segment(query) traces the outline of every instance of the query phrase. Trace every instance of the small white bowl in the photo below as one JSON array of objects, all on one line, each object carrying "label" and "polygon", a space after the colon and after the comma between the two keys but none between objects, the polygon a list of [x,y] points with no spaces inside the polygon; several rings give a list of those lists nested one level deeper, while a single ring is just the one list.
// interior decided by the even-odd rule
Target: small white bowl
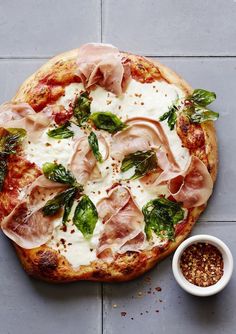
[{"label": "small white bowl", "polygon": [[[184,241],[177,249],[174,255],[172,263],[172,268],[174,276],[179,285],[186,291],[191,294],[197,296],[201,296],[201,297],[213,295],[221,291],[228,283],[231,277],[233,270],[233,258],[231,252],[224,242],[217,238],[213,236],[209,235],[197,235],[189,238]],[[199,242],[205,242],[213,245],[218,248],[221,253],[222,253],[224,266],[224,271],[223,275],[217,283],[208,287],[200,287],[193,284],[188,281],[184,276],[180,267],[180,262],[181,256],[184,250],[189,246]]]}]

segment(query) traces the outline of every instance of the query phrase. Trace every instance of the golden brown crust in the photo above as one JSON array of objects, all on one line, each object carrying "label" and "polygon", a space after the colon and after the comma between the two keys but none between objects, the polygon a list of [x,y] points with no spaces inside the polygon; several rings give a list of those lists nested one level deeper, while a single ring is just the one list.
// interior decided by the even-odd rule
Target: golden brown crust
[{"label": "golden brown crust", "polygon": [[[48,281],[56,283],[83,280],[104,281],[108,282],[117,281],[125,281],[133,279],[152,268],[156,263],[164,258],[174,251],[181,242],[186,238],[205,206],[204,205],[193,209],[188,213],[187,221],[177,236],[175,241],[168,243],[167,247],[161,248],[155,248],[138,253],[132,252],[128,252],[122,255],[117,255],[116,259],[111,264],[98,260],[86,266],[80,266],[79,269],[74,269],[65,258],[52,249],[45,245],[35,249],[29,250],[23,249],[16,245],[15,248],[23,266],[29,275]],[[56,79],[51,74],[53,69],[60,72],[57,64],[68,62],[73,65],[78,48],[53,58],[24,82],[13,99],[14,102],[28,102],[38,110],[41,110],[48,98],[44,99],[40,94],[36,97],[44,101],[41,103],[34,102],[38,84],[53,85],[59,90],[59,95],[64,93],[64,85],[61,74],[57,72]],[[155,64],[156,69],[152,68],[153,78],[161,77],[168,82],[177,85],[185,92],[186,96],[192,92],[192,88],[179,76],[167,67],[156,61],[152,63],[144,58],[124,53],[124,55],[128,55],[130,59],[138,63],[137,59],[142,59],[141,71],[146,71],[146,65]],[[205,138],[205,148],[207,156],[209,170],[214,182],[216,178],[218,158],[215,128],[212,122],[207,122],[202,125]],[[66,80],[65,85],[78,79],[70,75],[67,67],[60,65],[65,74]],[[151,80],[150,76],[147,76],[147,80]]]}]

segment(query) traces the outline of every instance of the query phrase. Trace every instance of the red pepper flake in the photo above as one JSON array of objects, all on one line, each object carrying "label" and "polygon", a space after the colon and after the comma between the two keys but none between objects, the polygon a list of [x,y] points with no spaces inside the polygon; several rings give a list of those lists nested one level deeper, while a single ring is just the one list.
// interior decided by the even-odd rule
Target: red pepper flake
[{"label": "red pepper flake", "polygon": [[156,287],[155,290],[159,292],[162,291],[161,287]]},{"label": "red pepper flake", "polygon": [[221,252],[214,246],[210,244],[206,243],[197,243],[193,244],[186,248],[181,257],[180,262],[180,267],[185,278],[191,283],[195,285],[203,287],[207,287],[216,284],[221,278],[224,272],[223,267],[224,267],[223,258]]},{"label": "red pepper flake", "polygon": [[127,312],[121,312],[121,316],[126,316]]}]

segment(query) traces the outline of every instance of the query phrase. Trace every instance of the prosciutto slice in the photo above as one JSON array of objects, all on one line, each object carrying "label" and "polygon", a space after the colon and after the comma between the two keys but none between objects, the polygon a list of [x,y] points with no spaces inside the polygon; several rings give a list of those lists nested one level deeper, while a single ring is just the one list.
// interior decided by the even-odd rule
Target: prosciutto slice
[{"label": "prosciutto slice", "polygon": [[27,132],[27,137],[29,141],[36,141],[40,137],[42,133],[50,123],[50,118],[47,114],[43,113],[37,113],[32,109],[30,105],[26,103],[15,104],[7,103],[0,107],[0,113],[1,117],[0,126],[7,128],[24,128]]},{"label": "prosciutto slice", "polygon": [[[88,180],[96,180],[101,178],[101,173],[97,165],[97,161],[88,142],[88,137],[84,136],[79,139],[75,146],[75,150],[73,155],[68,165],[69,169],[71,170],[73,174],[76,178],[77,182],[85,186]],[[102,135],[98,135],[98,141],[103,145],[105,150],[105,154],[103,160],[107,159],[109,151],[106,141]]]},{"label": "prosciutto slice", "polygon": [[211,176],[208,171],[206,165],[198,158],[192,155],[188,168],[184,172],[177,175],[169,180],[168,185],[171,195],[179,202],[183,202],[183,207],[188,208],[199,206],[206,203],[212,193],[213,186],[213,182]]},{"label": "prosciutto slice", "polygon": [[109,260],[117,253],[123,253],[127,251],[139,251],[143,246],[145,239],[143,214],[136,205],[128,189],[121,186],[116,186],[108,195],[108,197],[101,200],[97,207],[99,216],[104,220],[104,229],[100,237],[97,252],[98,257]]},{"label": "prosciutto slice", "polygon": [[126,59],[122,59],[122,56],[117,48],[109,44],[91,43],[83,45],[79,50],[78,53],[78,58],[77,63],[78,67],[77,74],[80,78],[84,85],[86,89],[91,87],[96,84],[97,84],[103,87],[107,90],[117,95],[121,95],[125,89],[127,85],[128,81],[130,77],[130,70],[129,65]]},{"label": "prosciutto slice", "polygon": [[26,192],[25,196],[22,200],[7,217],[4,218],[1,224],[2,231],[12,240],[18,245],[26,249],[30,249],[38,247],[46,243],[52,235],[53,231],[53,218],[50,216],[44,216],[42,210],[47,201],[51,199],[66,187],[61,184],[51,181],[40,175],[33,183]]},{"label": "prosciutto slice", "polygon": [[13,103],[7,103],[9,102],[2,104],[0,107],[0,125],[2,126],[6,123],[13,120],[18,120],[30,114],[35,114],[35,112],[31,106],[27,103],[17,103],[19,104]]},{"label": "prosciutto slice", "polygon": [[121,162],[126,155],[139,151],[144,151],[149,150],[153,148],[163,152],[167,156],[169,163],[173,165],[174,168],[179,168],[177,163],[170,148],[168,140],[163,130],[161,125],[158,121],[152,120],[148,118],[142,117],[138,117],[127,120],[126,124],[129,125],[125,130],[121,131],[114,135],[112,144],[112,148],[111,153],[114,158]]}]

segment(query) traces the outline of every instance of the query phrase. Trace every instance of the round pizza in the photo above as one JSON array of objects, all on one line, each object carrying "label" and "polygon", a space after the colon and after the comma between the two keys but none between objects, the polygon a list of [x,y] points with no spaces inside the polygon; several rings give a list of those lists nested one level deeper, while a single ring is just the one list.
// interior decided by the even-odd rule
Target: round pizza
[{"label": "round pizza", "polygon": [[29,275],[52,282],[66,282],[80,280],[107,281],[123,281],[132,279],[144,273],[169,254],[186,238],[200,214],[205,208],[212,191],[217,171],[217,151],[216,136],[213,122],[219,115],[207,107],[216,99],[215,93],[200,89],[193,89],[173,71],[158,62],[125,52],[121,52],[113,45],[92,43],[54,57],[24,82],[12,100],[0,106],[0,218],[2,232],[12,240],[22,265]]}]

